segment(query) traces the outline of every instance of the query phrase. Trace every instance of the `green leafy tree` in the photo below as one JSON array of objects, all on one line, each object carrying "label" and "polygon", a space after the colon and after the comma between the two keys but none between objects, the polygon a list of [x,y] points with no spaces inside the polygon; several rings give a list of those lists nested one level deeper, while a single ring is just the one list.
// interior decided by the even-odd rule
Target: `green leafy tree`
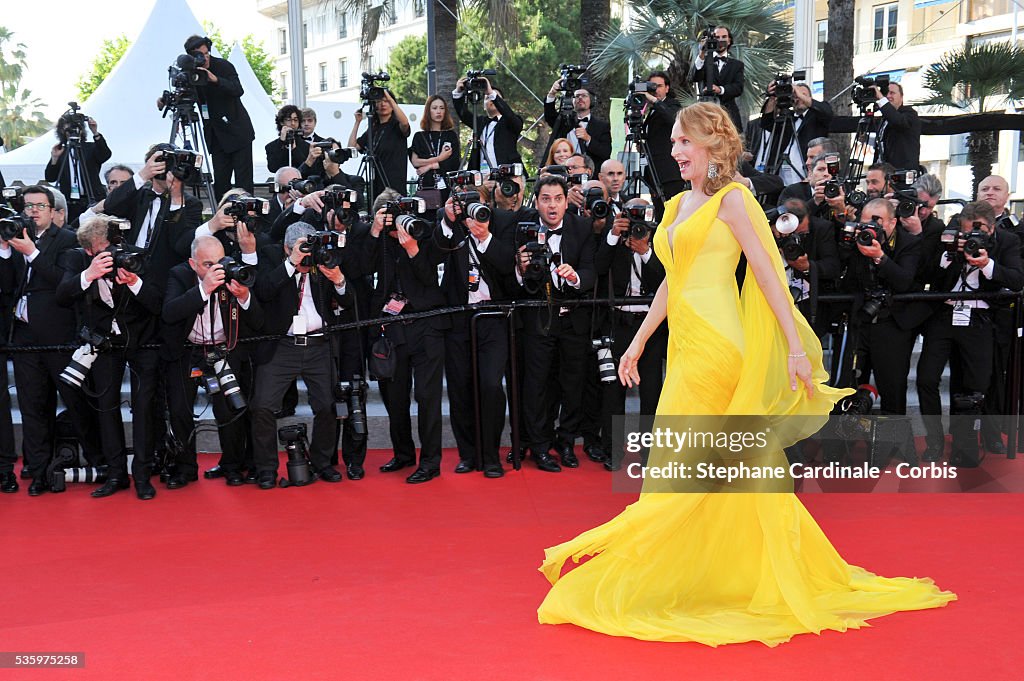
[{"label": "green leafy tree", "polygon": [[409,103],[418,102],[425,102],[428,95],[427,90],[427,78],[426,35],[421,36],[408,36],[398,43],[390,52],[387,70],[391,76],[391,80],[388,85],[396,101]]},{"label": "green leafy tree", "polygon": [[8,149],[14,149],[45,133],[52,125],[42,112],[44,105],[40,99],[34,96],[30,90],[21,88],[21,80],[26,67],[25,45],[21,43],[12,43],[14,33],[4,27],[0,27],[0,134]]},{"label": "green leafy tree", "polygon": [[[964,48],[946,53],[938,63],[930,66],[923,76],[922,83],[929,96],[916,104],[923,106],[952,107],[966,111],[985,112],[994,101],[1000,109],[1007,104],[1024,100],[1024,48],[1009,42],[970,44]],[[986,130],[970,133],[968,141],[968,159],[972,167],[973,183],[973,196],[977,197],[977,189],[980,182],[990,174],[998,153],[998,132]]]},{"label": "green leafy tree", "polygon": [[88,72],[79,77],[76,85],[80,102],[86,101],[107,77],[117,64],[130,46],[132,42],[123,34],[115,38],[104,40],[100,52],[94,59]]},{"label": "green leafy tree", "polygon": [[[262,41],[257,41],[252,34],[247,34],[242,40],[240,44],[247,61],[267,94],[279,103],[276,94],[277,85],[274,81],[273,75],[275,66],[271,57],[266,50]],[[219,28],[213,26],[210,22],[204,21],[203,26],[214,47],[221,57],[227,59],[231,52],[233,44],[224,38]]]}]

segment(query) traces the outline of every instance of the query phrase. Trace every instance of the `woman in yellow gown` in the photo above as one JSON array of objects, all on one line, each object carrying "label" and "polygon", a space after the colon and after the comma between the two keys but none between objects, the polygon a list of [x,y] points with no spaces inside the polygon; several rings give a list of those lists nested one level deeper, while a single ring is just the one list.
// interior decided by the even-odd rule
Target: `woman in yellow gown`
[{"label": "woman in yellow gown", "polygon": [[[859,628],[865,620],[899,611],[939,607],[957,598],[923,578],[885,578],[844,562],[798,498],[792,493],[653,493],[647,481],[640,498],[612,520],[548,551],[541,569],[553,586],[537,612],[541,623],[571,623],[606,634],[662,641],[696,641],[710,646],[757,640],[773,647],[800,633]],[[791,301],[781,261],[763,212],[747,188],[731,179],[742,145],[725,111],[713,104],[695,104],[681,111],[672,132],[672,154],[694,189],[670,201],[653,245],[667,273],[642,327],[620,362],[620,378],[628,385],[639,381],[635,365],[649,336],[667,315],[670,333],[666,378],[657,413],[658,421],[673,415],[766,415],[792,417],[822,426],[835,403],[848,392],[827,387],[820,343]],[[749,264],[741,296],[733,274],[742,251]],[[652,449],[649,466],[664,464],[680,455]],[[570,558],[577,562],[585,555],[593,558],[562,575],[563,564]]]}]

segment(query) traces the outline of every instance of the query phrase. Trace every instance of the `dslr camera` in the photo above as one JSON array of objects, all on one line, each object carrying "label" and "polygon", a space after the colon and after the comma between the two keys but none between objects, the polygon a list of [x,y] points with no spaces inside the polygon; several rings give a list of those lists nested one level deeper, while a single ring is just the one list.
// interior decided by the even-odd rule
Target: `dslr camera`
[{"label": "dslr camera", "polygon": [[67,385],[80,389],[97,357],[99,352],[109,350],[110,342],[104,335],[94,332],[88,326],[83,326],[79,332],[78,339],[82,344],[75,350],[69,363],[59,375],[59,380]]},{"label": "dslr camera", "polygon": [[633,205],[623,208],[622,213],[629,219],[629,238],[638,240],[642,240],[652,233],[656,226],[654,219],[654,207],[650,205]]},{"label": "dslr camera", "polygon": [[27,233],[28,237],[34,241],[36,237],[35,231],[36,229],[34,221],[20,212],[9,206],[0,206],[0,240],[9,241],[14,238],[21,238],[23,231]]},{"label": "dslr camera", "polygon": [[802,82],[806,80],[806,71],[795,71],[791,74],[779,73],[773,82],[776,105],[775,111],[777,115],[782,114],[792,109],[795,103],[794,96],[794,82]]},{"label": "dslr camera", "polygon": [[81,143],[85,141],[88,128],[88,117],[80,112],[81,110],[77,102],[72,101],[68,102],[69,110],[61,115],[59,123],[62,126],[68,143]]},{"label": "dslr camera", "polygon": [[462,216],[470,218],[478,222],[488,222],[491,218],[492,212],[489,206],[483,203],[480,194],[477,190],[462,190],[458,191],[453,191],[451,195],[454,206],[458,207],[459,211]]},{"label": "dslr camera", "polygon": [[878,87],[881,96],[885,97],[888,92],[890,81],[890,77],[886,74],[878,75],[873,77],[869,75],[859,76],[855,78],[855,84],[851,91],[851,95],[854,105],[858,106],[864,114],[874,111],[877,100],[873,87]]},{"label": "dslr camera", "polygon": [[488,88],[488,84],[486,76],[496,76],[496,69],[471,70],[466,71],[466,80],[464,85],[467,98],[470,103],[476,104],[482,101]]},{"label": "dslr camera", "polygon": [[297,191],[303,195],[309,195],[319,189],[317,180],[313,178],[306,179],[298,178],[294,178],[282,186],[275,184],[275,192],[280,192],[289,190],[293,190]]},{"label": "dslr camera", "polygon": [[9,186],[0,189],[0,200],[16,212],[21,213],[24,209],[23,187],[17,186]]},{"label": "dslr camera", "polygon": [[598,338],[592,339],[592,348],[597,355],[598,365],[598,371],[600,382],[605,383],[611,383],[617,380],[617,373],[615,364],[612,353],[612,339],[608,336],[603,336]]},{"label": "dslr camera", "polygon": [[386,87],[380,84],[390,81],[390,76],[387,72],[381,71],[377,73],[363,72],[359,96],[363,101],[363,105],[369,107],[372,113],[374,109],[371,105],[377,101],[385,98]]},{"label": "dslr camera", "polygon": [[541,231],[535,222],[520,222],[517,227],[517,242],[525,246],[525,251],[529,256],[529,261],[523,272],[523,280],[535,283],[543,283],[550,280],[550,267],[553,260],[553,254],[546,241],[546,231]]},{"label": "dslr camera", "polygon": [[239,412],[246,408],[247,402],[236,377],[228,362],[226,349],[223,345],[217,347],[208,353],[205,358],[205,364],[202,368],[201,377],[209,396],[222,392],[226,403],[233,412]]},{"label": "dslr camera", "polygon": [[961,232],[955,228],[944,230],[940,236],[940,240],[946,252],[953,256],[957,255],[959,248],[959,240],[964,239],[963,251],[964,255],[974,258],[979,257],[982,250],[990,252],[994,246],[994,236],[982,230],[982,221],[975,221],[970,232]]},{"label": "dslr camera", "polygon": [[498,188],[502,195],[506,197],[511,197],[515,196],[521,191],[518,183],[514,181],[514,178],[523,176],[523,165],[520,163],[502,164],[491,170],[488,180],[498,183]]},{"label": "dslr camera", "polygon": [[872,241],[876,241],[880,244],[884,243],[887,239],[884,229],[876,222],[866,222],[868,223],[848,221],[844,225],[841,237],[842,242],[848,244],[855,244],[865,246],[870,246]]},{"label": "dslr camera", "polygon": [[155,162],[164,162],[166,171],[170,172],[176,178],[183,182],[189,182],[202,167],[203,156],[195,151],[187,149],[180,149],[171,147],[159,150],[154,155]]},{"label": "dslr camera", "polygon": [[915,170],[899,170],[887,177],[887,181],[894,189],[894,197],[897,201],[896,214],[898,218],[905,218],[914,214],[918,206],[925,203],[918,199],[916,192],[913,188],[913,184],[917,179],[919,173]]},{"label": "dslr camera", "polygon": [[252,216],[248,215],[253,212],[256,216],[269,214],[269,210],[270,206],[269,201],[251,196],[235,196],[230,198],[228,203],[224,209],[224,214],[244,223]]},{"label": "dslr camera", "polygon": [[313,483],[316,479],[313,473],[311,464],[308,458],[307,426],[304,422],[281,427],[278,431],[279,443],[283,445],[288,458],[287,463],[287,484],[282,479],[281,486],[303,486]]},{"label": "dslr camera", "polygon": [[298,245],[300,252],[307,254],[300,260],[300,265],[311,268],[321,265],[328,269],[340,266],[342,258],[342,251],[346,242],[345,232],[325,231],[318,231],[307,235],[304,241]]},{"label": "dslr camera", "polygon": [[395,232],[400,226],[411,236],[418,241],[430,235],[430,223],[421,216],[426,210],[426,200],[420,197],[406,196],[387,202],[384,206],[387,215],[391,215],[393,219],[389,232]]},{"label": "dslr camera", "polygon": [[250,288],[255,284],[257,275],[257,267],[236,261],[232,256],[226,256],[217,261],[223,268],[225,276],[224,281],[225,284],[235,281],[242,286]]},{"label": "dslr camera", "polygon": [[326,188],[320,196],[323,207],[323,215],[326,216],[327,211],[334,210],[335,219],[347,226],[352,226],[358,217],[358,212],[354,207],[358,202],[358,191],[336,184]]},{"label": "dslr camera", "polygon": [[329,160],[340,165],[350,160],[358,154],[358,150],[354,148],[348,147],[331,148],[333,145],[333,141],[331,145],[327,147],[325,152]]},{"label": "dslr camera", "polygon": [[354,374],[351,381],[340,381],[337,385],[335,391],[336,398],[335,407],[337,418],[350,423],[357,441],[361,441],[366,438],[367,430],[366,409],[365,400],[368,390],[368,383],[358,374]]},{"label": "dslr camera", "polygon": [[598,220],[607,218],[611,212],[611,204],[605,200],[602,188],[594,186],[582,191],[584,203],[584,210],[588,211],[593,218]]},{"label": "dslr camera", "polygon": [[560,69],[561,79],[558,87],[560,94],[560,111],[567,115],[571,115],[573,111],[573,97],[576,90],[583,88],[583,83],[580,75],[587,70],[586,65],[560,64]]}]

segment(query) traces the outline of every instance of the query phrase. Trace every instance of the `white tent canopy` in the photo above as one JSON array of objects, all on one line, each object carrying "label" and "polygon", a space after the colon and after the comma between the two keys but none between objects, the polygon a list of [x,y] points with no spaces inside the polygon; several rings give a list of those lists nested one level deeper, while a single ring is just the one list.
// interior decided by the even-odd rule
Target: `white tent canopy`
[{"label": "white tent canopy", "polygon": [[[112,151],[112,157],[105,167],[117,163],[139,169],[146,149],[154,143],[168,141],[171,131],[171,118],[162,118],[155,101],[167,86],[167,68],[183,50],[184,39],[193,34],[204,35],[204,30],[184,0],[156,0],[148,20],[118,64],[82,107],[83,112],[96,120]],[[244,91],[242,100],[251,117],[256,134],[252,150],[257,182],[267,176],[263,145],[273,136],[275,107],[259,83],[237,43],[230,60],[239,72]],[[31,184],[43,178],[55,138],[52,130],[31,142],[0,157],[0,167],[8,184],[18,180]]]}]

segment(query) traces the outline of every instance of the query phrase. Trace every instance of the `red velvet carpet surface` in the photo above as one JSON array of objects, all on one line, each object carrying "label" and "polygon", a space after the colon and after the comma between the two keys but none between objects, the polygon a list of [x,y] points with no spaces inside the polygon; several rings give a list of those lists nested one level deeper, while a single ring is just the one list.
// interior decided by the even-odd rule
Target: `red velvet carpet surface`
[{"label": "red velvet carpet surface", "polygon": [[[442,477],[420,486],[405,485],[403,473],[384,475],[375,470],[391,454],[372,452],[365,480],[268,491],[202,480],[141,503],[130,490],[98,501],[87,496],[93,485],[70,485],[68,493],[30,498],[24,493],[0,496],[0,532],[5,577],[0,615],[0,652],[85,652],[85,668],[57,670],[0,670],[2,679],[213,679],[224,680],[399,679],[1018,679],[1024,655],[1015,641],[1024,594],[1019,576],[1024,554],[1021,496],[1010,494],[813,494],[803,500],[847,561],[884,575],[928,576],[960,598],[944,609],[891,615],[860,631],[801,636],[773,650],[756,643],[709,648],[694,644],[654,643],[608,637],[570,626],[539,626],[535,611],[548,585],[536,569],[546,548],[610,518],[633,499],[612,492],[608,473],[586,460],[581,469],[550,475],[529,467],[498,480],[452,474],[456,456],[446,451]],[[207,455],[200,466],[216,463]]]}]

